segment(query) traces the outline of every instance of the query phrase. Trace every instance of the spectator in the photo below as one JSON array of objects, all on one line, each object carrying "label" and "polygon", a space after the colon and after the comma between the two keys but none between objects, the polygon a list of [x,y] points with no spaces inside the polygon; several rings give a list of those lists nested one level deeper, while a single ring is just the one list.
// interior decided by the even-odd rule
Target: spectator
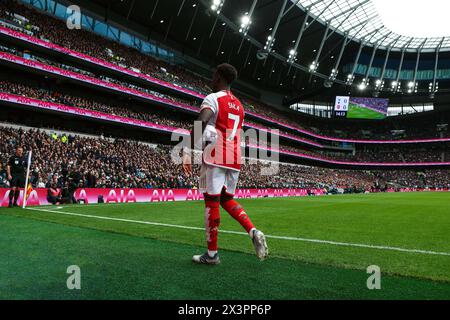
[{"label": "spectator", "polygon": [[55,183],[51,183],[49,187],[47,193],[47,200],[50,204],[55,205],[59,205],[61,202],[61,191],[58,189],[56,184]]},{"label": "spectator", "polygon": [[9,186],[8,180],[7,177],[7,173],[4,167],[3,166],[2,162],[0,160],[0,188],[8,188]]}]

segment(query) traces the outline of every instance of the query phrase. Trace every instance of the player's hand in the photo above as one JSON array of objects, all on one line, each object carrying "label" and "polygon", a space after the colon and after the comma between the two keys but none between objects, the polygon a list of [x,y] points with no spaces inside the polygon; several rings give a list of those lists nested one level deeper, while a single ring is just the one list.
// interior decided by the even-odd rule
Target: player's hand
[{"label": "player's hand", "polygon": [[8,175],[7,178],[10,182],[12,180],[12,176],[10,175]]},{"label": "player's hand", "polygon": [[187,176],[191,176],[192,174],[192,158],[190,154],[188,153],[183,152],[183,156],[182,160],[183,164],[183,169],[185,173]]}]

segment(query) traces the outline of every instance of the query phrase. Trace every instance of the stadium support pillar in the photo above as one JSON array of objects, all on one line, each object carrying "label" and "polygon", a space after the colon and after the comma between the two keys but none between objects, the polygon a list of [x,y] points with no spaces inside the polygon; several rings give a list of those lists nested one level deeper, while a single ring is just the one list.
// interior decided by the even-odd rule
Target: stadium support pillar
[{"label": "stadium support pillar", "polygon": [[272,66],[269,71],[269,75],[268,79],[272,79],[271,78],[275,70],[275,67],[277,60],[274,56],[273,61],[273,62]]},{"label": "stadium support pillar", "polygon": [[[275,42],[275,38],[278,28],[283,17],[288,0],[281,0],[283,1],[282,6],[280,10],[275,24],[272,30],[271,36],[268,38],[267,47],[266,51],[270,53],[272,50],[273,43]],[[267,59],[265,59],[263,65],[265,66]]]},{"label": "stadium support pillar", "polygon": [[204,44],[205,36],[203,35],[201,39],[201,41],[199,47],[197,51],[197,56],[200,56],[200,54]]},{"label": "stadium support pillar", "polygon": [[288,1],[289,0],[283,0],[283,3],[277,18],[277,20],[273,28],[272,33],[272,39],[275,39],[276,34],[281,21],[284,15],[286,6]]},{"label": "stadium support pillar", "polygon": [[159,3],[159,0],[156,0],[155,6],[154,7],[152,11],[150,19],[153,19],[153,17],[156,11],[157,7]]},{"label": "stadium support pillar", "polygon": [[351,74],[353,76],[355,73],[357,68],[358,62],[360,58],[362,51],[363,47],[365,46],[364,42],[360,42],[362,43],[360,44],[358,52],[354,63]]},{"label": "stadium support pillar", "polygon": [[337,75],[338,69],[342,60],[343,55],[347,46],[365,26],[368,23],[366,22],[360,26],[360,28],[349,40],[349,31],[348,29],[345,33],[345,36],[342,47],[337,60],[334,68],[335,72],[333,76],[332,77],[338,76]]},{"label": "stadium support pillar", "polygon": [[415,86],[416,85],[418,70],[421,54],[424,46],[427,40],[426,38],[422,43],[421,45],[417,51],[417,55],[415,67],[413,78],[413,82]]},{"label": "stadium support pillar", "polygon": [[376,53],[379,47],[379,45],[378,43],[375,47],[374,45],[373,53],[372,51],[371,59],[369,64],[365,75],[365,79],[368,79],[370,75],[370,71],[372,67],[375,56]]},{"label": "stadium support pillar", "polygon": [[373,37],[381,28],[374,30],[365,36],[365,37],[361,42],[357,56],[353,67],[352,70],[351,76],[353,77],[357,69],[357,67],[362,51],[362,50],[366,45],[366,43],[370,42],[370,41]]},{"label": "stadium support pillar", "polygon": [[130,16],[135,5],[135,0],[132,0],[129,11],[128,10],[127,18],[125,19],[129,20]]},{"label": "stadium support pillar", "polygon": [[253,78],[256,78],[256,76],[258,69],[260,60],[256,60],[255,68],[253,72]]},{"label": "stadium support pillar", "polygon": [[387,64],[389,60],[390,54],[392,50],[392,46],[399,40],[401,36],[399,36],[389,44],[387,49],[385,59],[382,70],[380,77],[380,80],[383,81],[387,66]]},{"label": "stadium support pillar", "polygon": [[226,34],[227,28],[227,27],[225,24],[223,33],[221,39],[221,40],[219,44],[219,46],[216,53],[216,57],[218,55],[222,47],[223,42]]},{"label": "stadium support pillar", "polygon": [[237,53],[239,54],[246,36],[249,28],[250,27],[251,19],[257,4],[258,0],[253,0],[253,1],[252,5],[248,14],[249,21],[250,21],[248,25],[247,25],[245,30],[242,31],[243,36]]},{"label": "stadium support pillar", "polygon": [[314,62],[316,64],[316,66],[319,61],[323,48],[325,43],[328,38],[328,34],[330,29],[330,23],[327,23],[327,25],[323,38],[322,38],[320,46],[315,59]]},{"label": "stadium support pillar", "polygon": [[334,69],[335,72],[330,77],[333,81],[336,79],[340,65],[344,53],[347,46],[351,41],[352,40],[347,37],[350,36],[346,32],[340,52],[335,64]]},{"label": "stadium support pillar", "polygon": [[217,24],[218,20],[218,16],[216,16],[216,18],[212,28],[211,29],[209,36],[209,40],[211,38],[215,30],[215,28]]},{"label": "stadium support pillar", "polygon": [[170,19],[170,21],[167,28],[164,39],[164,42],[166,42],[168,36],[171,29],[173,22],[173,18],[174,20],[173,15]]},{"label": "stadium support pillar", "polygon": [[[305,18],[303,22],[300,30],[295,43],[293,50],[296,54],[298,52],[298,48],[303,35],[306,29],[306,25],[308,21],[310,14],[309,10],[308,12],[307,10]],[[290,71],[294,62],[295,62],[295,59],[293,59],[290,64],[288,72],[289,75],[290,73]]]},{"label": "stadium support pillar", "polygon": [[442,46],[443,42],[445,38],[443,38],[439,45],[436,49],[435,61],[433,79],[433,93],[437,91],[436,89],[437,79],[437,75],[439,60],[439,56],[440,50]]},{"label": "stadium support pillar", "polygon": [[186,0],[182,0],[182,2],[177,13],[177,17],[180,15],[183,8]]},{"label": "stadium support pillar", "polygon": [[398,83],[400,79],[401,73],[403,67],[405,54],[407,48],[411,42],[412,41],[412,37],[411,40],[404,46],[402,50],[400,62],[398,72],[397,70],[397,75],[396,79],[397,83]]},{"label": "stadium support pillar", "polygon": [[[344,15],[348,18],[360,7],[360,4],[357,5],[347,10],[332,17],[327,20],[327,30],[324,37],[325,41],[323,41],[321,45],[321,49],[320,49],[316,60],[316,64],[319,62],[320,56],[323,49],[323,46],[326,41],[336,32],[336,30],[339,30],[343,24],[348,20],[346,19],[342,19],[342,20],[339,24],[339,25],[333,28],[334,30],[329,30],[332,22],[335,19],[340,17]],[[345,33],[346,37],[346,41],[347,40],[348,32]],[[368,3],[368,0],[364,1]]]},{"label": "stadium support pillar", "polygon": [[195,9],[194,14],[187,32],[185,40],[187,41],[191,32],[193,25],[195,22],[197,15],[199,6],[196,6]]},{"label": "stadium support pillar", "polygon": [[244,65],[243,67],[245,68],[248,64],[248,62],[252,48],[252,45],[250,41],[249,43],[249,47],[247,55],[245,60]]},{"label": "stadium support pillar", "polygon": [[[326,10],[330,7],[333,2],[334,1],[330,1],[330,3],[323,8],[323,9],[313,20],[309,22],[310,12],[311,8],[312,8],[317,4],[321,2],[322,2],[322,0],[318,0],[309,5],[306,9],[306,15],[304,20],[303,21],[302,26],[296,40],[293,50],[296,56],[298,53],[298,49],[304,33]],[[287,75],[289,75],[293,64],[295,63],[295,58],[290,61],[290,64]]]}]

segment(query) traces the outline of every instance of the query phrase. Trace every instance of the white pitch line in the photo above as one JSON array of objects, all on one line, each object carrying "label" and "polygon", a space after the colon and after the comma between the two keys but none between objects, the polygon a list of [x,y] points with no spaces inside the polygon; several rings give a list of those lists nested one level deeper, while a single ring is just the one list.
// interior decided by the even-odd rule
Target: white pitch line
[{"label": "white pitch line", "polygon": [[[450,252],[440,252],[416,249],[411,249],[396,247],[362,244],[342,242],[294,237],[269,235],[266,235],[266,238],[273,239],[294,241],[333,245],[337,246],[354,247],[373,249],[395,251],[409,253],[432,255],[450,256]],[[117,218],[102,216],[91,215],[59,211],[27,207],[26,210],[54,213],[63,215],[74,216],[103,220],[117,221],[122,222],[141,224],[174,228],[191,230],[204,231],[204,228],[188,226],[170,224],[146,221]],[[225,230],[220,230],[219,233],[242,235],[248,236],[248,234],[244,232],[231,231]]]}]

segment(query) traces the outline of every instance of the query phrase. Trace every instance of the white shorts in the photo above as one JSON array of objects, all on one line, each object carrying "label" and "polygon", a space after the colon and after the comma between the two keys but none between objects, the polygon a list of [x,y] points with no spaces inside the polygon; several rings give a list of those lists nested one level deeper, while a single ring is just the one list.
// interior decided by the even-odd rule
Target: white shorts
[{"label": "white shorts", "polygon": [[223,188],[225,187],[227,193],[233,195],[235,194],[236,189],[240,173],[239,171],[218,167],[210,165],[203,163],[201,167],[200,172],[199,186],[200,192],[205,193],[212,196],[216,196],[221,194]]}]

